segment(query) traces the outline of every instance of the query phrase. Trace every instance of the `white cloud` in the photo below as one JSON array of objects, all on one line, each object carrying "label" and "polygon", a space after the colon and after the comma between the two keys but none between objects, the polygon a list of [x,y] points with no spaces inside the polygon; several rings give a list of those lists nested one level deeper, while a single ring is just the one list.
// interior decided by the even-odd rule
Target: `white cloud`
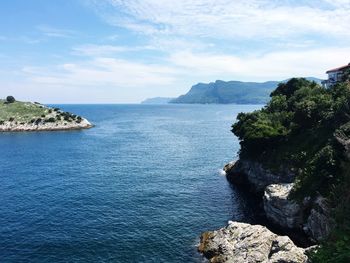
[{"label": "white cloud", "polygon": [[[331,1],[327,0],[317,1],[297,1],[239,0],[235,1],[227,0],[176,0],[145,0],[141,1],[135,0],[104,0],[103,4],[109,3],[108,11],[99,7],[98,9],[109,22],[115,25],[124,27],[142,33],[150,35],[161,35],[200,36],[227,39],[239,38],[271,38],[301,36],[308,34],[315,34],[323,36],[344,37],[349,37],[350,33],[348,29],[350,22],[349,12],[350,8],[348,1],[342,0]],[[332,7],[327,9],[322,7],[326,4]],[[94,2],[95,6],[102,2]]]},{"label": "white cloud", "polygon": [[300,52],[291,51],[285,52],[273,52],[258,56],[248,56],[244,57],[238,56],[203,53],[197,53],[189,51],[181,51],[173,53],[168,59],[166,65],[132,62],[121,59],[101,57],[95,57],[87,61],[67,63],[48,68],[36,67],[25,67],[21,70],[26,78],[26,83],[32,87],[41,87],[50,90],[60,91],[67,96],[74,91],[84,94],[91,94],[87,98],[96,100],[100,97],[110,94],[102,100],[106,102],[138,102],[147,97],[160,96],[177,96],[187,91],[195,82],[210,82],[217,79],[255,81],[281,80],[293,77],[310,76],[322,78],[326,77],[324,72],[330,68],[345,64],[350,62],[344,58],[344,54],[350,54],[350,48],[337,49],[329,48],[325,49],[307,50]]},{"label": "white cloud", "polygon": [[223,77],[229,80],[237,79],[239,80],[254,81],[281,80],[291,77],[310,76],[322,78],[326,77],[324,72],[330,68],[346,64],[350,62],[350,55],[347,59],[343,54],[350,54],[350,48],[323,48],[321,49],[315,49],[300,51],[281,51],[268,53],[260,56],[246,56],[246,57],[227,55],[221,55],[205,53],[193,53],[188,51],[175,53],[170,58],[171,63],[186,70],[199,77],[201,76],[208,80]]},{"label": "white cloud", "polygon": [[151,46],[125,46],[107,45],[103,45],[88,44],[79,46],[72,48],[73,52],[73,54],[85,56],[90,56],[94,57],[103,56],[121,53],[124,52],[129,52],[140,51],[144,50],[153,49],[153,47]]},{"label": "white cloud", "polygon": [[72,30],[62,29],[61,29],[46,25],[39,25],[38,27],[37,25],[37,29],[43,33],[45,35],[49,37],[62,38],[69,38],[74,36],[78,33]]},{"label": "white cloud", "polygon": [[31,99],[47,103],[116,103],[136,103],[141,101],[148,97],[159,96],[177,96],[179,93],[178,89],[170,89],[176,87],[187,87],[179,77],[177,69],[173,67],[149,63],[133,62],[121,59],[101,57],[91,58],[87,60],[71,62],[54,66],[44,67],[36,67],[28,66],[22,68],[21,73],[15,72],[16,76],[8,71],[3,73],[10,79],[16,78],[15,82],[9,82],[5,85],[11,92],[14,96],[20,97],[27,93],[27,100]]}]

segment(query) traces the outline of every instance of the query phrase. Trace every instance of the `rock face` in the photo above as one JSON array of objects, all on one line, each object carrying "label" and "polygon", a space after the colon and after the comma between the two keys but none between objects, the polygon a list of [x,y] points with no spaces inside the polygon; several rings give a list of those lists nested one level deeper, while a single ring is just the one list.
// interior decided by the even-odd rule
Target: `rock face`
[{"label": "rock face", "polygon": [[259,193],[264,191],[265,187],[271,184],[282,183],[291,183],[295,180],[295,175],[290,171],[286,169],[283,169],[279,172],[274,173],[267,169],[263,167],[261,163],[255,161],[249,160],[241,159],[236,162],[232,162],[226,165],[224,169],[227,175],[227,179],[231,182],[248,184],[253,192]]},{"label": "rock face", "polygon": [[308,259],[303,248],[298,247],[286,236],[278,236],[265,227],[258,225],[253,225],[230,221],[227,227],[215,231],[202,233],[201,241],[198,249],[208,258],[210,262],[217,263],[231,262],[232,263],[253,263],[257,262],[264,263],[305,263]]},{"label": "rock face", "polygon": [[322,240],[323,239],[328,236],[333,226],[334,225],[330,216],[330,209],[327,200],[324,198],[319,196],[314,202],[309,217],[308,217],[305,229],[308,234],[314,239],[318,241]]},{"label": "rock face", "polygon": [[303,218],[302,208],[294,201],[288,198],[294,184],[290,183],[291,184],[273,184],[266,187],[265,189],[263,198],[264,210],[267,218],[279,226],[291,229],[295,228],[300,228],[302,224]]},{"label": "rock face", "polygon": [[[253,192],[259,193],[263,192],[263,205],[266,218],[271,222],[287,230],[294,229],[304,233],[314,241],[319,241],[327,237],[331,230],[333,225],[330,218],[330,209],[326,199],[320,196],[313,200],[305,198],[306,202],[299,204],[289,198],[289,196],[294,184],[292,182],[295,178],[293,173],[286,170],[279,173],[273,173],[263,167],[263,165],[254,161],[242,159],[236,162],[231,162],[224,167],[227,178],[230,182],[248,185]],[[346,145],[343,140],[343,145]]]}]

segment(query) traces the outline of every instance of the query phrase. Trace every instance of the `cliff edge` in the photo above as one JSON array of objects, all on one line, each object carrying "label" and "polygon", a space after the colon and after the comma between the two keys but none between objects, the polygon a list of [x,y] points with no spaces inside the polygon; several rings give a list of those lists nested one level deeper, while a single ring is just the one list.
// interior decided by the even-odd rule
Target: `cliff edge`
[{"label": "cliff edge", "polygon": [[[347,242],[350,238],[350,230],[348,226],[350,222],[350,101],[350,82],[343,82],[327,89],[314,82],[301,78],[294,78],[285,83],[281,83],[271,94],[271,99],[265,107],[251,113],[240,113],[232,127],[232,132],[239,138],[241,147],[239,154],[239,160],[231,162],[224,167],[228,181],[240,186],[259,198],[267,220],[273,225],[278,227],[286,234],[291,233],[305,235],[311,243],[318,244],[318,248],[310,254],[309,260],[313,262],[350,262],[350,247]],[[272,262],[268,257],[262,261],[254,260],[248,262]],[[246,262],[229,260],[217,262]],[[231,238],[238,240],[235,232]],[[226,241],[222,242],[221,247],[225,247]],[[277,262],[295,262],[282,260]]]}]

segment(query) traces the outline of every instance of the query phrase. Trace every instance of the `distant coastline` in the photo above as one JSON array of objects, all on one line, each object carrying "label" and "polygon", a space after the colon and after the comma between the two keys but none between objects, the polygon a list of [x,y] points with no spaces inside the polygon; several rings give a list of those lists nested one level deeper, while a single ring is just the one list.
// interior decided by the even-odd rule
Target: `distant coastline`
[{"label": "distant coastline", "polygon": [[[175,98],[160,97],[150,98],[143,101],[142,104],[165,104],[169,103],[174,104],[250,104],[252,105],[265,104],[269,101],[271,92],[277,88],[278,84],[287,82],[289,80],[277,81],[255,82],[231,81],[216,80],[215,82],[205,83],[198,83],[192,86],[190,90],[185,94]],[[321,79],[312,77],[308,77],[307,80],[317,82],[315,83],[321,84]]]}]

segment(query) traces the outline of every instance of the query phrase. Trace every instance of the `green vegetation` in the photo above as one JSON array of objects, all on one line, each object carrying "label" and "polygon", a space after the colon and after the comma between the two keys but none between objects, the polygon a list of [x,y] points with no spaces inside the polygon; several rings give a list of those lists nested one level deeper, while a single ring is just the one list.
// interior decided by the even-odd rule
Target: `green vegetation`
[{"label": "green vegetation", "polygon": [[[293,197],[297,200],[301,200],[307,196],[321,195],[329,199],[334,209],[334,216],[337,227],[312,258],[313,262],[350,262],[350,163],[350,84],[346,81],[327,90],[316,83],[302,78],[294,78],[285,83],[281,83],[271,94],[271,100],[263,109],[250,113],[238,114],[238,121],[232,127],[233,133],[239,137],[241,144],[240,158],[250,157],[257,160],[272,170],[278,170],[283,166],[295,171],[297,175]],[[350,77],[346,75],[344,80]]]},{"label": "green vegetation", "polygon": [[15,101],[12,103],[8,103],[7,104],[5,100],[0,100],[0,121],[6,121],[12,118],[17,121],[20,122],[24,122],[29,123],[32,119],[37,118],[42,115],[44,115],[48,114],[49,109],[40,105],[31,103],[29,102],[23,102]]},{"label": "green vegetation", "polygon": [[212,103],[217,104],[226,104],[230,103],[243,104],[263,104],[267,102],[269,95],[273,89],[275,89],[279,82],[275,81],[271,81],[263,83],[248,82],[232,81],[224,82],[226,81],[216,80],[218,81],[207,84],[203,83],[199,83],[193,86],[188,93],[170,101],[170,103],[195,103],[208,104]]},{"label": "green vegetation", "polygon": [[81,117],[71,113],[62,111],[58,108],[53,109],[42,105],[38,103],[23,102],[17,101],[11,96],[7,96],[6,100],[0,100],[0,125],[2,125],[9,121],[10,122],[15,122],[21,124],[33,124],[37,125],[41,123],[53,123],[57,121],[62,122],[64,121],[68,122],[72,122],[81,123],[82,119]]},{"label": "green vegetation", "polygon": [[11,103],[15,102],[15,98],[12,96],[7,96],[6,101],[7,103]]}]

